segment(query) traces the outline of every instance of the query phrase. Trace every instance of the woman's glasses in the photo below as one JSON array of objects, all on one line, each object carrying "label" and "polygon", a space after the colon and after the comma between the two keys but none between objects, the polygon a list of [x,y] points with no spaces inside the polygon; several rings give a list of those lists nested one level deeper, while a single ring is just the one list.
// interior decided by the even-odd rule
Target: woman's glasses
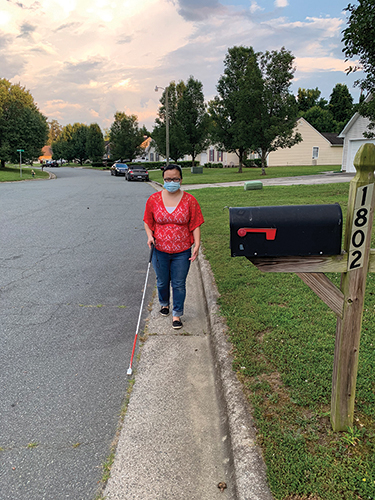
[{"label": "woman's glasses", "polygon": [[180,182],[181,180],[181,178],[164,178],[164,181],[168,183],[173,182]]}]

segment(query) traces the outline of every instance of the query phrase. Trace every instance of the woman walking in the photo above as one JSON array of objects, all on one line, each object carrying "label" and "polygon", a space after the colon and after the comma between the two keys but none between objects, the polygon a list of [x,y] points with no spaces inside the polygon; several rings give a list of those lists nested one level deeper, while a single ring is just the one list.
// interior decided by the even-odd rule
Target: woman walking
[{"label": "woman walking", "polygon": [[[153,244],[154,248],[152,262],[157,278],[158,295],[161,308],[160,313],[164,316],[168,316],[170,312],[170,285],[172,285],[173,296],[172,325],[174,329],[180,329],[183,325],[181,319],[183,313],[186,294],[186,280],[190,265],[198,256],[200,244],[200,226],[204,221],[199,204],[193,196],[185,192],[181,191],[182,171],[178,165],[169,165],[163,170],[164,189],[151,195],[146,203],[144,218],[145,228],[148,239],[147,243],[149,247]],[[193,251],[190,249],[194,243]]]}]

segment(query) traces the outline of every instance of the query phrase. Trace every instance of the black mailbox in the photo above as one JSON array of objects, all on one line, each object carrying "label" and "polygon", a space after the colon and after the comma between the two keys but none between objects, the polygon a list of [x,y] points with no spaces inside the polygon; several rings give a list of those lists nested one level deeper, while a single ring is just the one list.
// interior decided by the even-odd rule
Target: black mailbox
[{"label": "black mailbox", "polygon": [[248,207],[229,207],[230,217],[230,243],[232,256],[263,257],[325,255],[339,255],[341,251],[342,225],[342,213],[340,205],[336,203],[331,205],[304,205]]}]

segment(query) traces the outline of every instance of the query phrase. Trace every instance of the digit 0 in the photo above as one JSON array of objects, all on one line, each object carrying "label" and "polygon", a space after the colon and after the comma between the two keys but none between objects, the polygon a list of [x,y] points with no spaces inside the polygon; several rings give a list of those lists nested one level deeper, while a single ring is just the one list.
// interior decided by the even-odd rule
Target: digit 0
[{"label": "digit 0", "polygon": [[[352,236],[352,245],[356,248],[358,248],[362,246],[365,240],[365,235],[363,231],[362,230],[358,230],[354,232]],[[357,238],[359,235],[359,239],[357,242]]]}]

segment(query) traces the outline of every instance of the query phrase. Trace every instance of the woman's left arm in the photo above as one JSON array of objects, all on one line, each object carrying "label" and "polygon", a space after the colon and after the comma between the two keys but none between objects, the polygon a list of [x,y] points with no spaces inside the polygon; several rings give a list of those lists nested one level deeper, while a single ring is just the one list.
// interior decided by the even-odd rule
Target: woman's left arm
[{"label": "woman's left arm", "polygon": [[199,251],[200,246],[201,234],[200,226],[193,230],[194,246],[190,260],[192,262],[197,258]]}]

